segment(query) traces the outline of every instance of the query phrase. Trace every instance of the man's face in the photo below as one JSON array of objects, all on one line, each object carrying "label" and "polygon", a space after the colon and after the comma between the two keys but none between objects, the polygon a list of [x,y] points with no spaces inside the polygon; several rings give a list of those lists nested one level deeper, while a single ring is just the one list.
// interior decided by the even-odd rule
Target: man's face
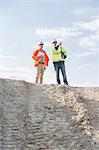
[{"label": "man's face", "polygon": [[53,45],[56,46],[57,45],[57,41],[53,42]]},{"label": "man's face", "polygon": [[39,49],[42,50],[43,48],[43,44],[39,44]]}]

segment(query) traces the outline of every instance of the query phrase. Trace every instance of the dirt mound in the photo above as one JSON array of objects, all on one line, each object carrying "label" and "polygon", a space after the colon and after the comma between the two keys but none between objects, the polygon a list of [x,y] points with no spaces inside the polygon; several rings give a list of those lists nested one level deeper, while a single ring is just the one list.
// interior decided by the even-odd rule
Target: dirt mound
[{"label": "dirt mound", "polygon": [[87,150],[99,150],[99,127],[98,129],[99,123],[99,88],[77,88],[69,87],[58,85],[41,85],[43,86],[36,85],[22,81],[16,81],[0,79],[0,150],[22,150],[20,149],[29,150]]}]

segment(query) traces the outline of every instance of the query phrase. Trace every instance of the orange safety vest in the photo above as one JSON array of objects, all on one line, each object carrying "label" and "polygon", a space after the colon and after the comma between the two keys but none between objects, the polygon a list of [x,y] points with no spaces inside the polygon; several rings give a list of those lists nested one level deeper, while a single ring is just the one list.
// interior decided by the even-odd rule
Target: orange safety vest
[{"label": "orange safety vest", "polygon": [[[33,60],[34,58],[35,64],[34,64],[36,68],[39,64],[41,59],[41,57],[39,56],[37,56],[40,51],[41,50],[35,50],[35,51],[32,56]],[[45,51],[43,49],[42,51],[44,54],[44,63],[47,67],[48,66],[49,58]]]}]

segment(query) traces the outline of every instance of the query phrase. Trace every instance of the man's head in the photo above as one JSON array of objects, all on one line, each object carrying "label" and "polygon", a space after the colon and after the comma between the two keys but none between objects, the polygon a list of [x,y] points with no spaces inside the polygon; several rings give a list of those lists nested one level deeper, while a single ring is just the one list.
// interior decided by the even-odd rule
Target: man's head
[{"label": "man's head", "polygon": [[38,45],[38,49],[41,50],[43,49],[44,43],[43,42],[39,42]]},{"label": "man's head", "polygon": [[55,47],[57,44],[57,40],[54,39],[52,43]]}]

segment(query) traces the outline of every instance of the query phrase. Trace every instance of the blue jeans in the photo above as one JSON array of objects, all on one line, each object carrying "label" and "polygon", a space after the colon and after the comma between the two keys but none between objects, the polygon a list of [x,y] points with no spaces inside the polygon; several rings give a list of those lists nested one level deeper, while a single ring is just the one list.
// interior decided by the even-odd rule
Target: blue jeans
[{"label": "blue jeans", "polygon": [[67,84],[68,86],[68,83],[66,75],[65,66],[65,62],[64,61],[61,61],[57,62],[53,62],[56,73],[56,77],[58,85],[59,84],[61,84],[60,77],[60,69],[61,71],[63,76],[63,80],[64,84]]}]

